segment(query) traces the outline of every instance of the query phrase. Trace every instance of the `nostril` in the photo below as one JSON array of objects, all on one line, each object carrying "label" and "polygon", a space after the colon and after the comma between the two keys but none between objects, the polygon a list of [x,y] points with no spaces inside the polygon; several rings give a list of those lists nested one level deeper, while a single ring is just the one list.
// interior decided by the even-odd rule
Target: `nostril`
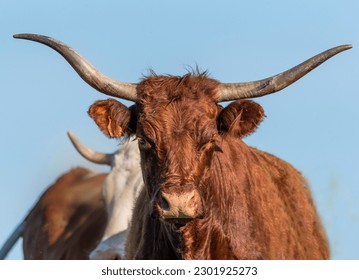
[{"label": "nostril", "polygon": [[196,199],[195,194],[196,193],[193,192],[189,193],[187,200],[187,203],[192,205],[192,204],[196,202]]},{"label": "nostril", "polygon": [[164,210],[168,210],[170,209],[170,205],[166,198],[162,195],[160,195],[159,204],[160,208]]}]

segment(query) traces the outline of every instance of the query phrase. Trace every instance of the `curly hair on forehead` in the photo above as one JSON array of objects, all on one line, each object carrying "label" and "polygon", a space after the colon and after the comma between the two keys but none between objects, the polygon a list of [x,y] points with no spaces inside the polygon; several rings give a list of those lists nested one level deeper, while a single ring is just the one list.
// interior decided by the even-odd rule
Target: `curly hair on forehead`
[{"label": "curly hair on forehead", "polygon": [[154,98],[158,101],[168,103],[170,103],[183,98],[190,99],[195,99],[204,98],[201,96],[206,96],[215,102],[217,98],[219,82],[208,77],[207,71],[203,72],[197,72],[198,70],[190,72],[182,76],[164,75],[157,75],[152,69],[149,76],[145,76],[138,86],[138,91],[140,95],[140,103],[152,103]]},{"label": "curly hair on forehead", "polygon": [[209,71],[207,70],[201,70],[197,64],[195,67],[190,66],[186,66],[185,70],[188,72],[183,75],[183,76],[168,74],[161,75],[157,74],[155,70],[151,68],[150,68],[147,70],[149,74],[145,75],[144,73],[142,76],[142,80],[152,77],[157,77],[161,76],[170,77],[180,77],[178,78],[184,77],[188,75],[197,76],[201,76],[209,78]]}]

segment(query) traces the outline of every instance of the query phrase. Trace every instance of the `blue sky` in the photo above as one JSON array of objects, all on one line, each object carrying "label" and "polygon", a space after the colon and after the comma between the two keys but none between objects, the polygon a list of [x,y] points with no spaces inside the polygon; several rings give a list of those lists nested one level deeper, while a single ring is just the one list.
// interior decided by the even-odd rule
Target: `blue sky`
[{"label": "blue sky", "polygon": [[[151,68],[160,74],[183,75],[188,67],[198,66],[203,70],[208,70],[212,78],[225,82],[235,82],[256,80],[279,73],[326,49],[343,44],[353,44],[353,48],[333,58],[285,90],[256,100],[265,110],[267,117],[255,134],[245,139],[248,144],[281,157],[294,165],[308,180],[318,209],[328,234],[334,259],[359,259],[359,153],[358,144],[359,94],[355,87],[359,72],[359,16],[359,2],[354,0],[328,1],[225,1],[158,1],[10,1],[0,0],[0,81],[1,85],[0,120],[1,133],[0,142],[0,243],[1,245],[30,209],[42,192],[59,176],[71,168],[79,165],[103,171],[108,169],[86,162],[76,153],[66,136],[66,131],[71,130],[90,147],[108,153],[118,148],[118,142],[105,138],[87,114],[88,107],[96,100],[107,98],[94,90],[82,81],[62,57],[50,49],[32,42],[12,39],[12,35],[18,33],[36,33],[50,36],[69,44],[110,77],[128,82],[138,82]],[[9,259],[22,259],[21,241],[9,255]]]}]

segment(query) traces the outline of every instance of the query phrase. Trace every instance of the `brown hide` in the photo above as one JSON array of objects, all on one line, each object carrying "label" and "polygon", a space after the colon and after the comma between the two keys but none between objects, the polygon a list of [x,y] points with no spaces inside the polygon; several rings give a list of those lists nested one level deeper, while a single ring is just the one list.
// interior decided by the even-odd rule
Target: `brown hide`
[{"label": "brown hide", "polygon": [[66,259],[72,259],[76,260],[85,259],[89,259],[89,254],[96,246],[101,239],[103,233],[106,225],[107,218],[106,209],[102,199],[101,188],[103,182],[108,174],[93,174],[89,170],[82,168],[75,168],[58,178],[57,181],[46,190],[32,210],[26,219],[26,227],[23,234],[23,250],[25,259],[49,259],[53,260]]},{"label": "brown hide", "polygon": [[[217,105],[219,83],[202,75],[187,75],[183,77],[148,77],[138,87],[140,100],[137,104],[137,135],[141,152],[142,170],[146,187],[136,204],[127,246],[127,257],[137,259],[169,259],[173,258],[194,259],[327,259],[329,255],[328,243],[303,176],[289,164],[273,156],[247,146],[240,138],[252,133],[264,117],[264,110],[257,104],[248,100],[235,101],[225,109]],[[189,201],[188,205],[194,204],[204,211],[189,220],[174,219],[170,220],[161,219],[161,211],[171,204],[163,202],[162,192],[182,200],[181,195],[192,190],[199,194],[202,200]],[[108,114],[102,125],[110,130],[123,122]],[[97,106],[106,107],[106,101],[92,105],[90,115],[99,123],[95,114]],[[134,130],[133,128],[123,127],[122,131]],[[113,138],[116,133],[112,131],[108,135]],[[107,100],[113,106],[114,100]]]},{"label": "brown hide", "polygon": [[[304,178],[289,164],[269,154],[247,147],[244,143],[230,137],[228,142],[224,141],[222,147],[223,153],[214,154],[211,176],[212,183],[207,186],[212,192],[205,192],[205,204],[211,203],[205,219],[191,222],[180,230],[184,237],[184,250],[183,257],[187,259],[327,259],[329,255],[328,243],[316,212]],[[220,170],[227,170],[221,174]]]}]

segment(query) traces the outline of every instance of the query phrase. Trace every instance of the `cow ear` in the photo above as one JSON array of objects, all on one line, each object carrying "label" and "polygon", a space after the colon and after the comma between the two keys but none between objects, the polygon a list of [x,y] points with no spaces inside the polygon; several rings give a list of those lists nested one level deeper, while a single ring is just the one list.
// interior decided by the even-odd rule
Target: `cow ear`
[{"label": "cow ear", "polygon": [[90,108],[88,112],[90,116],[96,123],[105,135],[111,138],[118,138],[126,134],[129,136],[135,129],[133,126],[134,121],[130,119],[133,118],[134,106],[128,108],[121,103],[113,99],[108,99],[95,102]]},{"label": "cow ear", "polygon": [[219,119],[219,128],[222,133],[230,133],[237,137],[243,138],[254,132],[264,118],[265,117],[264,110],[260,105],[250,100],[237,100],[229,105],[220,112]]}]

